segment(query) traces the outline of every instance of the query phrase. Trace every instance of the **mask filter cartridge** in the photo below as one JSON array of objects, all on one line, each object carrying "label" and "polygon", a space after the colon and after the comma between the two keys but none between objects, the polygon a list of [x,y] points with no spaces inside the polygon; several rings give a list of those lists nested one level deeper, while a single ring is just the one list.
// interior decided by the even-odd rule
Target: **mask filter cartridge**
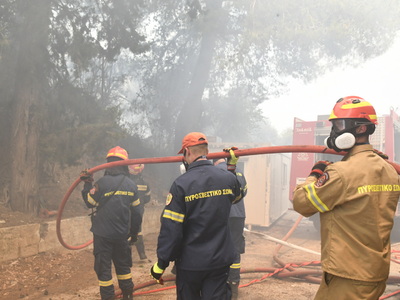
[{"label": "mask filter cartridge", "polygon": [[354,135],[348,132],[347,132],[340,135],[336,138],[334,142],[337,147],[337,148],[345,150],[346,149],[348,149],[354,146],[356,140]]},{"label": "mask filter cartridge", "polygon": [[326,138],[324,141],[325,146],[338,152],[348,149],[352,148],[355,144],[356,138],[355,140],[355,136],[352,133],[346,132],[336,137],[334,135]]}]

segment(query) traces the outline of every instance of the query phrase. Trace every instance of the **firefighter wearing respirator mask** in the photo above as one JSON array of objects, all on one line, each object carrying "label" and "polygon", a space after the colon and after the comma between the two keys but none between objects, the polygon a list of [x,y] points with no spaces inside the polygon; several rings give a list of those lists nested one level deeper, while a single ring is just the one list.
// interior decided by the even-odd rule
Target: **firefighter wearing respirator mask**
[{"label": "firefighter wearing respirator mask", "polygon": [[[338,100],[329,118],[332,124],[332,128],[329,137],[325,139],[325,145],[329,148],[333,149],[338,152],[347,151],[353,147],[356,143],[356,137],[373,134],[375,130],[375,125],[377,125],[377,118],[375,110],[371,104],[360,97],[354,96],[348,96]],[[366,125],[366,130],[360,130],[360,125]]]},{"label": "firefighter wearing respirator mask", "polygon": [[329,118],[332,128],[329,136],[326,140],[326,146],[338,152],[347,152],[340,161],[333,163],[326,161],[318,161],[312,168],[305,181],[297,185],[293,193],[293,210],[308,218],[317,214],[320,220],[321,244],[321,267],[323,271],[320,286],[313,300],[362,299],[378,299],[386,289],[386,283],[390,270],[390,236],[400,192],[400,179],[394,167],[387,162],[388,156],[373,148],[369,141],[369,136],[373,133],[378,122],[375,110],[370,103],[357,96],[342,97],[337,101]]}]

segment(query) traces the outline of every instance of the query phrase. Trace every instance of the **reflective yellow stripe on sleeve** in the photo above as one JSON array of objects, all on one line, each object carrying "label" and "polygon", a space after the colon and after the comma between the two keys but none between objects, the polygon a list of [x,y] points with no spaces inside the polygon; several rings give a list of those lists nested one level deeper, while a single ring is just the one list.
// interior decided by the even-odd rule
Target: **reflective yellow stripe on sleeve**
[{"label": "reflective yellow stripe on sleeve", "polygon": [[98,206],[98,202],[96,202],[91,196],[89,192],[88,195],[87,199],[90,204],[94,206]]},{"label": "reflective yellow stripe on sleeve", "polygon": [[310,183],[304,187],[306,189],[307,193],[307,197],[309,200],[313,205],[315,207],[319,210],[318,211],[323,213],[329,211],[329,209],[322,201],[318,196],[316,192],[314,183]]},{"label": "reflective yellow stripe on sleeve", "polygon": [[170,220],[176,221],[182,223],[183,223],[185,215],[183,214],[177,213],[166,209],[163,214],[163,218],[172,219]]},{"label": "reflective yellow stripe on sleeve", "polygon": [[146,191],[147,189],[147,185],[137,185],[138,189],[138,191]]},{"label": "reflective yellow stripe on sleeve", "polygon": [[140,199],[135,200],[137,201],[132,202],[131,206],[136,207],[134,206],[138,206],[140,203]]}]

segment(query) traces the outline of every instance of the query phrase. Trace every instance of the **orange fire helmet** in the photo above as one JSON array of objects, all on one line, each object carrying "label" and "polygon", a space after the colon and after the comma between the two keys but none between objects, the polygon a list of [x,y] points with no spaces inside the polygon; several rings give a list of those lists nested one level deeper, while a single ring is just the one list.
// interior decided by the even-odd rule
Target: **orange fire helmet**
[{"label": "orange fire helmet", "polygon": [[376,125],[378,124],[377,120],[377,116],[374,107],[370,103],[366,101],[362,98],[357,96],[348,96],[339,99],[336,103],[330,115],[329,120],[342,119],[367,119],[372,123]]},{"label": "orange fire helmet", "polygon": [[129,170],[130,174],[136,175],[142,172],[144,168],[144,164],[136,164],[132,165],[129,165]]},{"label": "orange fire helmet", "polygon": [[127,160],[128,158],[128,154],[126,150],[118,146],[116,146],[108,151],[106,158],[113,157],[117,157],[122,159],[123,160]]}]

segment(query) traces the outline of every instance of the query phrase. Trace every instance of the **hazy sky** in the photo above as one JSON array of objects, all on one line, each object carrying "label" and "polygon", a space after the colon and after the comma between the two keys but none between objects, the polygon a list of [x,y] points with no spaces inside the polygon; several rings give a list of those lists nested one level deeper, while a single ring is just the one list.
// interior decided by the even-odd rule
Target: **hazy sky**
[{"label": "hazy sky", "polygon": [[370,102],[374,106],[378,116],[389,114],[390,108],[397,109],[397,113],[400,114],[400,35],[389,50],[381,56],[367,62],[363,65],[357,68],[339,68],[334,71],[329,73],[310,84],[306,85],[298,82],[293,82],[290,86],[290,91],[286,94],[278,98],[267,101],[261,105],[265,116],[269,118],[273,126],[277,128],[279,132],[293,127],[293,122],[294,116],[305,121],[313,121],[317,119],[317,115],[330,114],[335,102],[341,97],[353,95],[359,96]]}]

